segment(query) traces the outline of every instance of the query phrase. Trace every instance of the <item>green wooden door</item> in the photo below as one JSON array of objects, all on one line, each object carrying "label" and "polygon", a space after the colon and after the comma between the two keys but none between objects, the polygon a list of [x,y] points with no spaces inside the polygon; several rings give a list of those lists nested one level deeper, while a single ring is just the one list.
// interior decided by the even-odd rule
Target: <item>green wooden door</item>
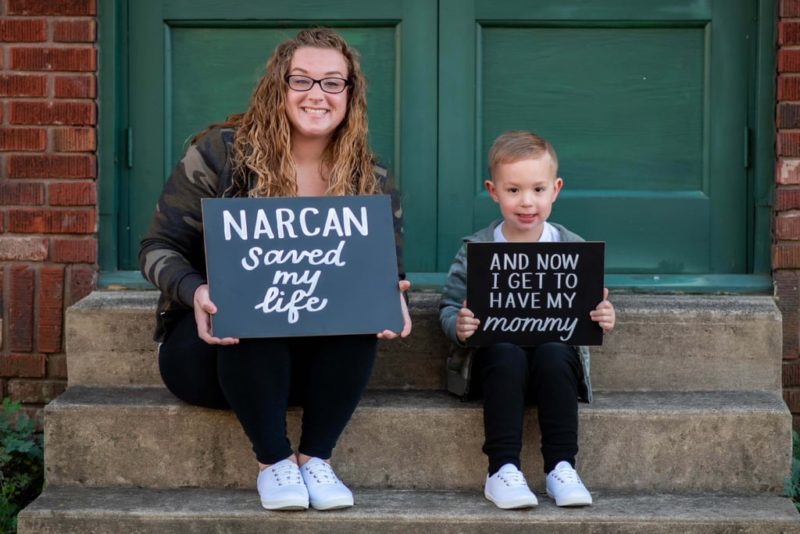
[{"label": "green wooden door", "polygon": [[445,270],[458,245],[458,238],[494,220],[499,211],[480,185],[487,176],[485,158],[494,137],[508,129],[530,129],[551,140],[559,156],[564,187],[551,216],[588,239],[607,241],[607,273],[687,274],[744,273],[748,267],[748,182],[744,139],[747,127],[749,66],[756,11],[756,0],[440,0],[439,189],[438,269]]},{"label": "green wooden door", "polygon": [[[737,275],[754,272],[754,227],[766,233],[763,221],[769,207],[751,196],[770,176],[755,177],[747,166],[746,141],[755,101],[752,60],[758,35],[756,9],[766,12],[771,0],[402,0],[392,2],[305,0],[116,0],[124,6],[128,36],[121,130],[129,129],[130,154],[120,163],[116,194],[118,270],[136,269],[136,251],[163,183],[190,134],[243,108],[273,46],[303,26],[321,24],[336,27],[360,52],[369,83],[370,140],[373,148],[399,178],[405,212],[406,266],[418,281],[440,283],[462,236],[489,223],[499,212],[482,189],[487,151],[496,135],[508,129],[531,129],[550,139],[558,150],[565,185],[551,217],[590,239],[607,241],[607,272],[627,276],[622,285],[663,285],[667,276]],[[768,124],[752,144],[763,145]]]},{"label": "green wooden door", "polygon": [[404,199],[406,239],[414,243],[405,253],[407,270],[435,271],[435,235],[429,232],[436,222],[435,142],[436,114],[436,3],[425,0],[374,2],[370,0],[341,0],[333,3],[308,0],[258,2],[250,0],[133,0],[128,3],[129,46],[128,85],[130,154],[120,181],[119,269],[136,269],[138,243],[146,229],[157,197],[173,165],[180,158],[187,140],[193,133],[236,112],[243,111],[256,81],[263,73],[266,60],[278,43],[295,34],[301,27],[320,24],[337,28],[350,44],[358,48],[369,84],[368,101],[371,146],[397,176]]}]

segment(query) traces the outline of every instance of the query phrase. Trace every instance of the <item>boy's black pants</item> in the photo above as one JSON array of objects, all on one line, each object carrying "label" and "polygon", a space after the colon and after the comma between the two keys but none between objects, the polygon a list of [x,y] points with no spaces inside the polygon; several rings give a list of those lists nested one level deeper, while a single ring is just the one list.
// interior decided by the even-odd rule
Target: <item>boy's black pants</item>
[{"label": "boy's black pants", "polygon": [[302,432],[298,452],[328,460],[338,438],[355,410],[370,377],[376,353],[377,339],[374,335],[292,338],[242,339],[238,345],[211,346],[198,338],[193,314],[191,310],[173,326],[159,350],[159,365],[162,378],[168,389],[179,398],[190,404],[219,409],[232,408],[252,443],[257,460],[264,464],[273,464],[293,454],[286,432],[286,409],[290,404],[303,407]]},{"label": "boy's black pants", "polygon": [[485,437],[483,450],[489,459],[489,475],[493,474],[508,462],[519,467],[522,442],[523,417],[526,404],[536,404],[542,440],[541,446],[545,473],[549,473],[559,461],[567,461],[574,466],[578,447],[577,439],[578,421],[578,385],[583,378],[583,371],[579,356],[575,349],[563,343],[554,342],[532,347],[522,347],[508,343],[500,343],[478,349],[474,357],[472,379],[475,394],[483,396]]}]

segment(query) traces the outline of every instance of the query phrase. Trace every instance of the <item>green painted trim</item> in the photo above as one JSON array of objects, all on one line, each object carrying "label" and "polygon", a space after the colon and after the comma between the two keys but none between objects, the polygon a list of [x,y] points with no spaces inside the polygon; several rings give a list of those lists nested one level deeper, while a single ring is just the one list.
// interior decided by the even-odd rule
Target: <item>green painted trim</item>
[{"label": "green painted trim", "polygon": [[[398,9],[398,2],[376,2],[372,0],[338,0],[334,2],[321,2],[317,0],[273,0],[269,1],[235,0],[172,0],[164,2],[163,11],[164,20],[178,19],[182,20],[203,19],[228,20],[242,19],[242,13],[247,13],[247,18],[277,21],[283,21],[288,25],[295,25],[310,20],[317,21],[353,19],[353,13],[370,13],[370,19],[388,20],[397,19]],[[302,18],[298,18],[298,13],[303,13]],[[428,2],[433,4],[435,10],[435,2]]]},{"label": "green painted trim", "polygon": [[566,2],[559,0],[536,0],[535,15],[527,18],[519,13],[533,13],[530,0],[506,0],[502,2],[493,1],[476,3],[473,12],[476,20],[496,20],[515,21],[526,20],[547,21],[580,21],[584,20],[597,21],[629,21],[634,22],[660,20],[695,20],[706,21],[711,19],[712,10],[711,3],[715,0],[650,0],[646,2],[623,0],[597,2],[593,0],[581,0]]},{"label": "green painted trim", "polygon": [[437,60],[438,16],[436,3],[428,0],[406,0],[403,5],[403,20],[397,25],[396,35],[398,56],[396,61],[397,69],[398,96],[395,123],[399,128],[395,140],[400,157],[396,157],[393,172],[397,179],[406,217],[404,221],[404,265],[421,271],[436,270],[437,223],[438,219],[437,200],[437,99],[438,95]]},{"label": "green painted trim", "polygon": [[474,20],[475,0],[439,0],[439,57],[447,60],[439,62],[438,79],[448,81],[439,85],[438,96],[438,203],[438,213],[448,213],[447,217],[439,217],[438,228],[439,239],[436,248],[436,271],[446,271],[461,242],[465,221],[473,221],[474,182],[471,178],[475,170],[475,143],[477,128],[476,90],[477,84],[476,57],[478,44],[476,38],[476,24]]},{"label": "green painted trim", "polygon": [[126,41],[126,24],[127,0],[103,0],[98,5],[98,37],[99,57],[97,93],[98,113],[97,135],[98,143],[97,157],[98,165],[98,245],[99,253],[98,262],[101,268],[113,270],[118,267],[118,216],[119,202],[118,179],[118,165],[121,143],[119,122],[124,104],[122,96],[124,62]]},{"label": "green painted trim", "polygon": [[155,287],[143,278],[142,274],[138,271],[100,271],[97,285],[98,289],[125,289],[130,290],[155,289]]},{"label": "green painted trim", "polygon": [[774,180],[776,160],[774,115],[776,103],[776,44],[775,27],[777,23],[777,0],[758,0],[758,32],[756,44],[755,91],[754,99],[755,103],[752,126],[754,130],[753,148],[754,152],[752,174],[753,213],[752,236],[752,258],[751,273],[770,273],[772,268],[770,249],[772,241],[771,229],[773,216]]}]

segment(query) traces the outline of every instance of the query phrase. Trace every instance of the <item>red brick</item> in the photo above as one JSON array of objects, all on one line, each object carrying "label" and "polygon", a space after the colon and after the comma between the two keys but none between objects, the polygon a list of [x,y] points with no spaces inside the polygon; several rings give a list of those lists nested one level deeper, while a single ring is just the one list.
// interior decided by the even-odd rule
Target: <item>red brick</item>
[{"label": "red brick", "polygon": [[96,108],[94,102],[21,102],[9,102],[9,123],[19,125],[94,125],[96,121]]},{"label": "red brick", "polygon": [[10,178],[96,178],[96,159],[94,155],[87,154],[85,155],[11,155],[6,157],[6,174]]},{"label": "red brick", "polygon": [[2,19],[0,22],[0,41],[5,42],[42,42],[47,40],[47,28],[45,19]]},{"label": "red brick", "polygon": [[63,307],[64,297],[64,276],[65,270],[64,266],[44,266],[39,269],[38,314],[37,329],[38,351],[45,353],[61,352],[62,340]]},{"label": "red brick", "polygon": [[800,213],[794,212],[795,213],[787,214],[779,213],[775,220],[775,238],[782,240],[800,240]]},{"label": "red brick", "polygon": [[15,47],[10,50],[11,68],[19,70],[44,71],[61,71],[92,72],[97,70],[96,50],[92,48],[33,48]]},{"label": "red brick", "polygon": [[66,306],[69,307],[90,294],[96,287],[96,279],[97,273],[95,269],[86,267],[71,266],[68,270],[68,275],[69,281],[68,286],[69,290],[66,300]]},{"label": "red brick", "polygon": [[28,352],[33,351],[33,325],[34,315],[33,311],[34,299],[34,270],[26,265],[11,265],[8,293],[8,347],[11,351]]},{"label": "red brick", "polygon": [[800,72],[800,49],[789,49],[783,48],[778,51],[778,56],[777,60],[778,66],[778,70],[780,73],[795,72]]},{"label": "red brick", "polygon": [[62,393],[66,388],[66,382],[59,380],[42,380],[20,379],[8,380],[8,395],[13,400],[17,400],[24,403],[39,403],[46,404]]},{"label": "red brick", "polygon": [[0,76],[0,96],[5,96],[26,97],[47,96],[47,78],[43,75],[29,75],[10,74]]},{"label": "red brick", "polygon": [[777,122],[777,128],[794,129],[800,128],[800,104],[796,103],[782,103],[778,105]]},{"label": "red brick", "polygon": [[775,195],[775,209],[778,211],[800,208],[800,188],[781,187],[776,190]]},{"label": "red brick", "polygon": [[796,359],[800,354],[800,307],[800,272],[792,270],[776,270],[773,274],[773,280],[775,285],[776,303],[782,314],[782,338],[783,342],[782,353],[784,359]]},{"label": "red brick", "polygon": [[0,151],[45,151],[47,142],[46,131],[40,128],[0,128]]},{"label": "red brick", "polygon": [[75,76],[59,76],[55,77],[54,94],[56,98],[95,98],[96,94],[96,78],[92,75],[77,75]]},{"label": "red brick", "polygon": [[779,131],[777,137],[777,151],[779,156],[800,156],[800,132],[794,131]]},{"label": "red brick", "polygon": [[68,378],[67,367],[67,360],[65,354],[51,354],[47,356],[46,369],[46,377],[53,379],[60,379],[65,380]]},{"label": "red brick", "polygon": [[53,239],[52,244],[52,254],[51,261],[61,263],[86,263],[93,264],[96,262],[97,248],[97,243],[95,239],[92,238],[88,239]]},{"label": "red brick", "polygon": [[89,209],[46,210],[42,209],[7,209],[8,231],[22,233],[95,233],[95,210]]},{"label": "red brick", "polygon": [[792,413],[800,413],[800,389],[793,389],[795,388],[788,389],[788,388],[783,391],[784,400]]},{"label": "red brick", "polygon": [[96,37],[96,23],[94,19],[84,19],[82,20],[57,20],[54,24],[54,41],[59,42],[94,42]]},{"label": "red brick", "polygon": [[800,0],[781,0],[780,9],[780,17],[800,17]]},{"label": "red brick", "polygon": [[0,205],[6,206],[17,205],[40,205],[44,204],[44,187],[42,183],[24,182],[16,182],[0,181]]},{"label": "red brick", "polygon": [[800,185],[800,160],[796,159],[790,159],[780,158],[776,167],[776,183],[783,185]]},{"label": "red brick", "polygon": [[795,361],[783,362],[782,372],[783,387],[800,386],[800,360]]},{"label": "red brick", "polygon": [[94,182],[70,182],[68,183],[53,183],[48,185],[48,203],[52,206],[90,206],[96,204],[96,186]]},{"label": "red brick", "polygon": [[800,44],[800,22],[792,21],[781,21],[778,25],[778,45],[795,45]]},{"label": "red brick", "polygon": [[45,365],[46,361],[45,356],[40,354],[11,354],[9,355],[0,355],[0,376],[8,377],[40,378],[45,376],[46,369]]},{"label": "red brick", "polygon": [[800,100],[800,76],[790,76],[782,75],[778,77],[777,92],[777,101],[787,101]]},{"label": "red brick", "polygon": [[48,244],[46,238],[32,237],[18,237],[0,236],[0,261],[46,261],[48,253]]},{"label": "red brick", "polygon": [[49,15],[72,16],[79,16],[83,15],[90,16],[96,15],[96,0],[7,0],[7,15]]},{"label": "red brick", "polygon": [[779,243],[772,246],[772,269],[793,269],[800,268],[800,243]]},{"label": "red brick", "polygon": [[780,132],[779,130],[777,137],[777,150],[779,156],[800,156],[800,132]]},{"label": "red brick", "polygon": [[54,150],[58,152],[94,152],[96,149],[96,132],[94,128],[60,128],[53,131]]}]

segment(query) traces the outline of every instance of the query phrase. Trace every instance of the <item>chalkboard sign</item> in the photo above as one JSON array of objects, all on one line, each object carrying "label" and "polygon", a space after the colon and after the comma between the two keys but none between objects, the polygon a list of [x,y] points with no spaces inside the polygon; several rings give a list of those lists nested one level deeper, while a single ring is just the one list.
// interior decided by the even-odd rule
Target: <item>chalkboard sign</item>
[{"label": "chalkboard sign", "polygon": [[377,333],[388,329],[399,333],[403,325],[399,296],[397,262],[390,199],[387,195],[368,196],[211,199],[202,199],[203,221],[209,294],[219,311],[211,317],[214,336],[245,338]]},{"label": "chalkboard sign", "polygon": [[478,329],[466,342],[473,346],[484,346],[499,342],[509,342],[524,346],[532,346],[551,341],[560,341],[573,345],[602,345],[602,328],[590,318],[589,314],[603,298],[604,242],[510,243],[482,242],[467,244],[467,306],[481,322]]}]

